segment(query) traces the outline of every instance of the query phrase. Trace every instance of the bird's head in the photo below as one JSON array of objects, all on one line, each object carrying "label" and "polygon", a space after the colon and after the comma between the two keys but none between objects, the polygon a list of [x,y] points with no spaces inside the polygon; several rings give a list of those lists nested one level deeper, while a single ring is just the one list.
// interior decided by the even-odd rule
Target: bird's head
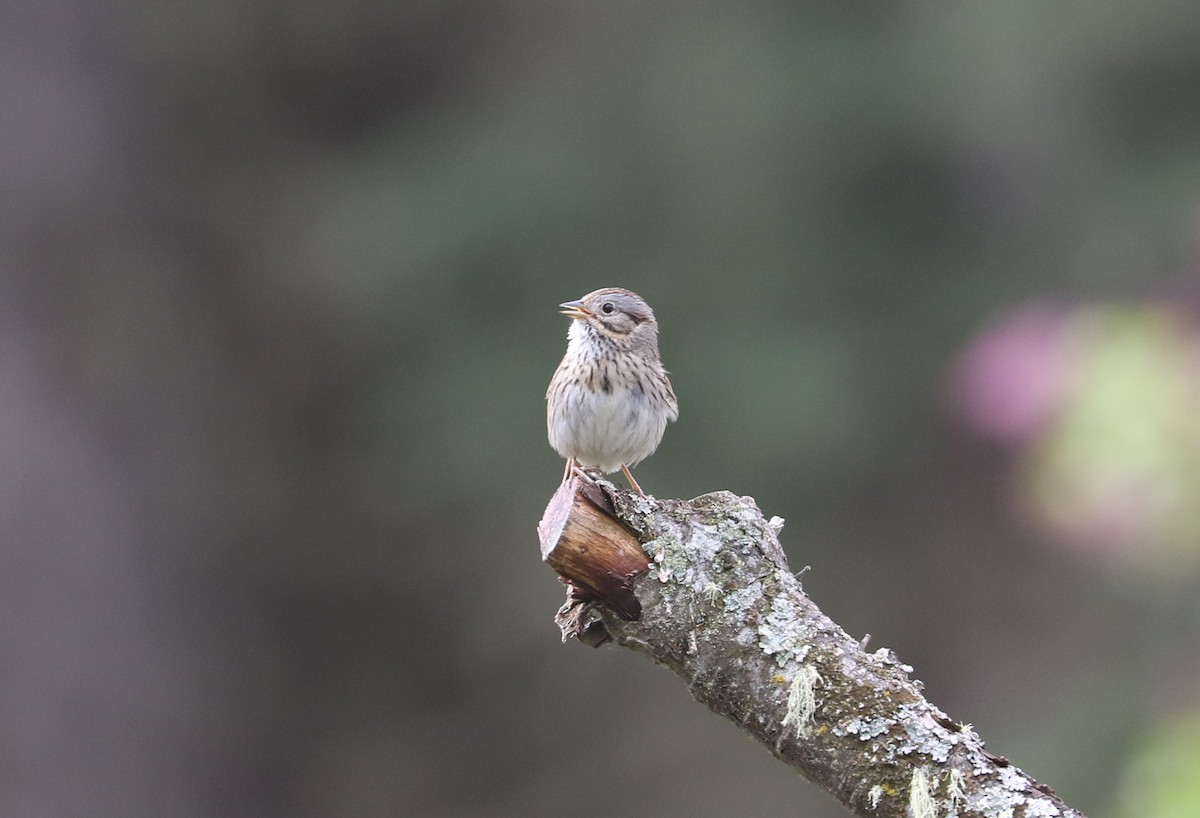
[{"label": "bird's head", "polygon": [[623,288],[603,288],[590,293],[577,300],[560,303],[560,312],[574,319],[597,335],[621,346],[633,346],[643,343],[651,343],[657,346],[657,325],[653,312],[647,303],[637,294]]}]

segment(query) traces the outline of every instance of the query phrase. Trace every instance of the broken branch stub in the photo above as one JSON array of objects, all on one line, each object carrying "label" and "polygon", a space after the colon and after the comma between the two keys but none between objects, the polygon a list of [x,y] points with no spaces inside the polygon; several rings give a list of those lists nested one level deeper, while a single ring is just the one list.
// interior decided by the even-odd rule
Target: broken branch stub
[{"label": "broken branch stub", "polygon": [[586,609],[588,603],[600,602],[628,621],[638,620],[642,607],[632,589],[634,578],[647,569],[649,562],[637,537],[616,515],[610,499],[598,485],[582,480],[573,474],[553,496],[538,527],[543,560],[573,587],[571,596],[575,605]]}]

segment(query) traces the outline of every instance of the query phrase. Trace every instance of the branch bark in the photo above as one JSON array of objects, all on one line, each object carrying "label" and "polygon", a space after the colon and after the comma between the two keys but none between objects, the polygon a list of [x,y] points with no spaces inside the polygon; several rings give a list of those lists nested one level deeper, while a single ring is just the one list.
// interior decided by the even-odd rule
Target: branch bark
[{"label": "branch bark", "polygon": [[558,490],[539,526],[543,557],[569,584],[568,599],[556,617],[563,633],[595,646],[609,641],[641,652],[680,675],[696,699],[731,720],[855,814],[872,818],[1085,818],[1003,757],[991,755],[971,726],[956,723],[924,698],[911,669],[885,648],[869,653],[816,607],[789,568],[778,538],[782,519],[765,520],[753,499],[719,491],[690,500],[659,500],[618,490],[605,481],[593,485],[573,477]]}]

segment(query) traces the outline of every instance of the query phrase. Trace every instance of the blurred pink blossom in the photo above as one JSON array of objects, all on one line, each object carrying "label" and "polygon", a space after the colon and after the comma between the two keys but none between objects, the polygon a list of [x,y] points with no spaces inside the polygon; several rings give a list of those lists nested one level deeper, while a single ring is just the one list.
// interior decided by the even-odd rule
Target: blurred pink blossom
[{"label": "blurred pink blossom", "polygon": [[1047,303],[1033,303],[1005,316],[981,333],[960,356],[951,379],[953,401],[965,423],[983,435],[1014,444],[1020,443],[1037,433],[1059,411],[1069,390],[1075,355],[1069,340],[1069,311]]},{"label": "blurred pink blossom", "polygon": [[965,424],[979,434],[1009,444],[1014,457],[1013,490],[1017,511],[1047,535],[1049,542],[1120,565],[1132,561],[1148,569],[1156,565],[1175,571],[1200,559],[1195,535],[1200,529],[1200,508],[1193,498],[1200,496],[1200,334],[1184,299],[1169,302],[1082,306],[1069,309],[1042,303],[1031,304],[1005,316],[969,343],[952,372],[951,389],[955,405]]}]

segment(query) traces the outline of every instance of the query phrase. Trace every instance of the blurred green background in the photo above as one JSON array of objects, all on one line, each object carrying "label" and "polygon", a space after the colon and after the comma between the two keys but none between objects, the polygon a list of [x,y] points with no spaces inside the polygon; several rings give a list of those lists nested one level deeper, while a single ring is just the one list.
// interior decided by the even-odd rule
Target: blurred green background
[{"label": "blurred green background", "polygon": [[0,10],[0,806],[3,816],[420,816],[844,814],[832,801],[691,700],[678,679],[629,652],[561,645],[552,618],[563,590],[540,561],[534,527],[562,472],[544,434],[544,389],[566,343],[557,303],[609,284],[638,290],[655,309],[682,416],[636,476],[650,494],[679,498],[729,488],[788,520],[782,539],[811,596],[838,623],[913,664],[931,700],[1092,818],[1198,814],[1200,693],[1200,8],[1188,4],[329,2],[46,0]]}]

